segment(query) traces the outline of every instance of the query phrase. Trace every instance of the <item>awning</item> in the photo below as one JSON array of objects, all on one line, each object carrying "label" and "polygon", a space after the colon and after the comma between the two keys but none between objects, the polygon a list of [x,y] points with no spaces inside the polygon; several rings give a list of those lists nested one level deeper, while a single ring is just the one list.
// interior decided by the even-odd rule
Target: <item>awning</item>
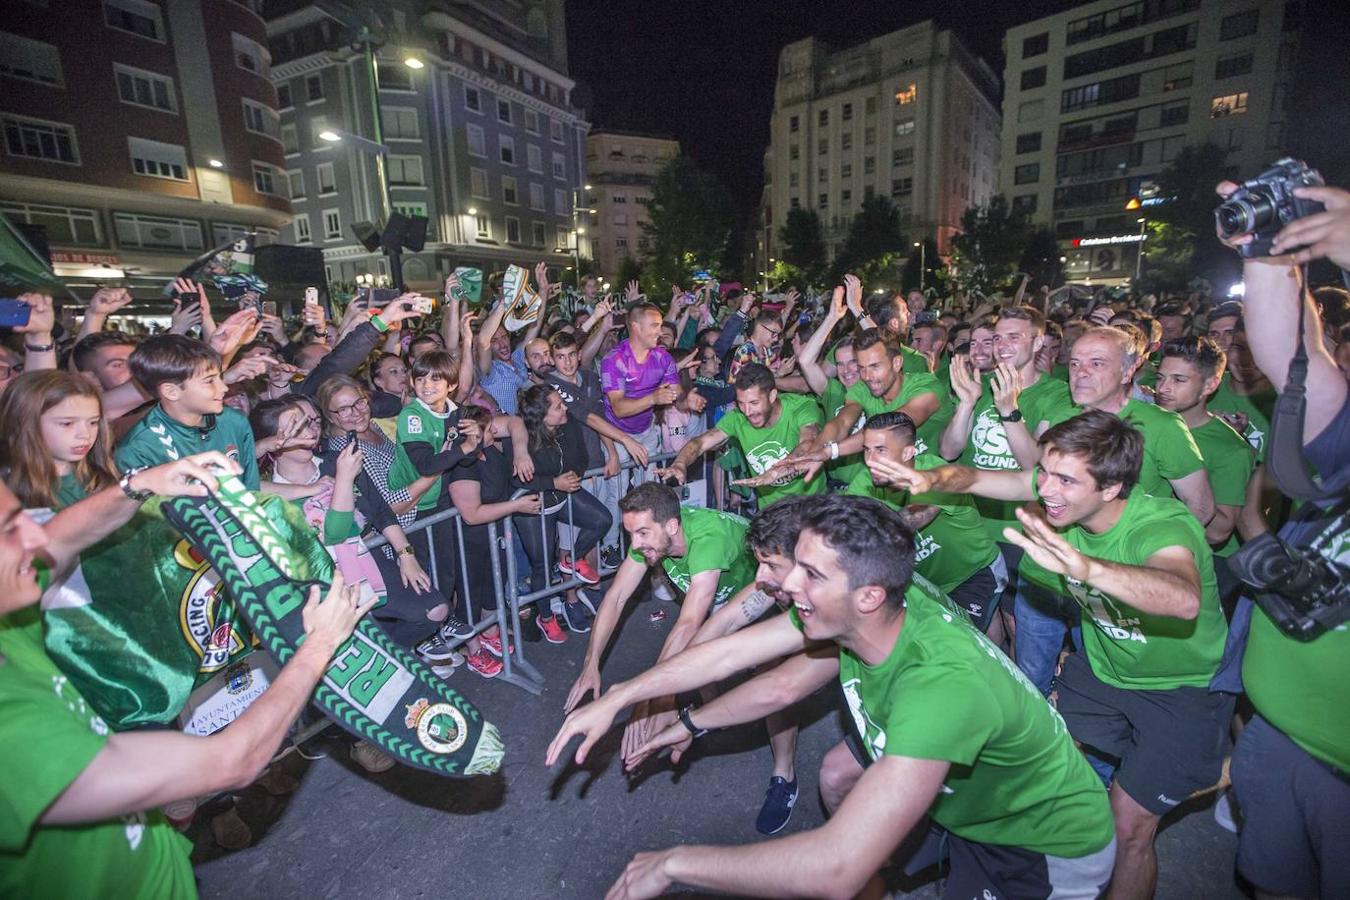
[{"label": "awning", "polygon": [[27,291],[39,291],[52,294],[64,294],[65,288],[63,283],[52,271],[45,261],[5,216],[0,215],[0,257],[0,285],[17,293]]}]

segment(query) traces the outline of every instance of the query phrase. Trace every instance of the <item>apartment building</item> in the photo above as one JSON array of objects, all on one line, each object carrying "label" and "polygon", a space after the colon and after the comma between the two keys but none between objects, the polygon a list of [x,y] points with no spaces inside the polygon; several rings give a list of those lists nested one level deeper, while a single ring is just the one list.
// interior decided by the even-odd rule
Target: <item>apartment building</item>
[{"label": "apartment building", "polygon": [[1167,199],[1158,195],[1153,180],[1184,146],[1212,142],[1225,149],[1231,174],[1250,177],[1282,154],[1291,84],[1299,47],[1303,5],[1299,0],[1099,0],[1010,29],[1005,38],[1006,59],[1000,188],[1014,206],[1054,229],[1067,260],[1066,273],[1071,280],[1118,284],[1134,276],[1149,208]]},{"label": "apartment building", "polygon": [[141,297],[155,297],[165,281],[202,252],[251,230],[266,244],[290,219],[279,125],[264,24],[252,0],[65,0],[12,0],[0,24],[0,119],[5,148],[0,157],[0,213],[17,223],[42,229],[57,273],[78,291],[102,283],[125,284]]},{"label": "apartment building", "polygon": [[[429,219],[425,248],[403,258],[404,280],[412,288],[433,289],[454,266],[471,265],[492,272],[523,261],[545,259],[560,267],[572,264],[574,191],[582,184],[587,124],[570,98],[575,83],[567,76],[562,0],[474,0],[453,4],[427,4],[393,0],[355,20],[342,19],[324,3],[270,4],[267,30],[280,111],[286,186],[296,217],[282,235],[286,242],[323,248],[329,283],[353,284],[358,277],[389,278],[386,258],[357,241],[352,225],[384,222],[386,201],[376,164],[383,157],[390,209]],[[363,25],[375,35],[368,57],[360,38]]]},{"label": "apartment building", "polygon": [[612,278],[626,257],[638,257],[643,223],[648,222],[647,206],[655,180],[662,167],[681,152],[678,141],[670,137],[612,130],[597,130],[588,134],[586,163],[587,175],[583,206],[592,210],[587,217],[589,225],[582,244],[601,272]]},{"label": "apartment building", "polygon": [[765,154],[765,184],[762,207],[761,265],[778,254],[778,234],[790,208],[805,207],[818,213],[828,251],[837,253],[862,202],[875,194],[889,196],[898,207],[908,240],[934,238],[945,254],[966,207],[986,202],[996,191],[1000,127],[997,78],[986,64],[967,50],[953,33],[928,21],[846,48],[832,48],[811,37],[789,45],[780,52],[769,148]]}]

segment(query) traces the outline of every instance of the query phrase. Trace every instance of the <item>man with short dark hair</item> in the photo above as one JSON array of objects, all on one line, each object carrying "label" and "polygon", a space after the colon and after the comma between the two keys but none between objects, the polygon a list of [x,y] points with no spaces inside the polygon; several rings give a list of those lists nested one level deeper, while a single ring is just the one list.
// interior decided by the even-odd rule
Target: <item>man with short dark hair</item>
[{"label": "man with short dark hair", "polygon": [[1024,578],[1080,605],[1084,647],[1066,658],[1056,683],[1059,709],[1075,739],[1101,757],[1119,761],[1110,793],[1120,851],[1111,893],[1122,898],[1151,897],[1158,877],[1154,838],[1161,817],[1197,791],[1212,787],[1220,776],[1227,745],[1233,696],[1208,692],[1222,654],[1227,628],[1219,602],[1211,552],[1199,523],[1176,499],[1144,493],[1139,478],[1147,438],[1119,417],[1093,409],[1052,428],[1041,437],[1042,456],[1035,473],[983,471],[954,465],[924,472],[889,462],[877,463],[884,476],[912,491],[966,492],[1012,501],[1039,500],[1046,518],[1018,510],[1024,532],[1005,529],[1005,538],[1025,550],[1019,569]]},{"label": "man with short dark hair", "polygon": [[[646,482],[630,490],[619,503],[623,526],[630,538],[630,551],[621,564],[601,602],[590,636],[581,672],[569,692],[564,711],[570,711],[589,694],[600,695],[600,661],[616,629],[625,606],[650,570],[659,565],[677,589],[683,592],[678,619],[668,635],[657,661],[669,658],[685,648],[708,615],[754,579],[755,561],[746,549],[744,536],[748,523],[739,516],[707,508],[682,506],[674,489],[656,482]],[[625,747],[641,745],[649,733],[646,706],[634,714],[625,738]]]},{"label": "man with short dark hair", "polygon": [[873,499],[835,496],[804,498],[793,567],[782,584],[794,604],[790,613],[690,649],[629,681],[569,717],[550,746],[545,762],[555,763],[572,736],[584,736],[575,758],[579,764],[626,705],[720,681],[749,667],[785,657],[785,662],[697,709],[684,708],[678,721],[627,757],[631,766],[649,754],[717,729],[752,720],[797,701],[837,678],[857,732],[827,755],[825,764],[838,766],[839,792],[825,795],[833,818],[819,829],[768,842],[738,847],[683,846],[636,856],[610,894],[615,897],[653,898],[675,883],[742,896],[879,896],[883,888],[876,872],[927,816],[934,826],[912,862],[912,872],[938,861],[941,846],[950,852],[945,895],[1096,898],[1110,877],[1115,851],[1108,801],[1086,761],[1074,748],[1057,713],[930,583],[912,575],[914,546],[901,516]]},{"label": "man with short dark hair", "polygon": [[655,407],[673,405],[679,397],[679,376],[673,359],[668,351],[659,346],[659,334],[663,316],[658,308],[648,303],[639,303],[630,307],[625,315],[629,336],[606,355],[600,368],[606,418],[622,431],[633,436],[652,454],[660,451],[660,431],[654,421]]},{"label": "man with short dark hair", "polygon": [[778,392],[773,372],[760,363],[750,363],[741,370],[735,381],[735,407],[723,416],[716,425],[688,442],[665,470],[658,470],[658,475],[684,483],[689,467],[705,454],[721,447],[732,439],[737,443],[755,477],[744,482],[754,487],[761,510],[787,496],[802,494],[814,495],[825,491],[825,479],[819,478],[807,482],[796,476],[786,476],[786,480],[766,473],[800,446],[815,440],[824,421],[818,403],[803,395]]},{"label": "man with short dark hair", "polygon": [[[1225,354],[1208,338],[1190,337],[1169,342],[1162,347],[1157,384],[1157,405],[1181,416],[1201,453],[1215,498],[1216,514],[1206,527],[1206,538],[1221,559],[1230,556],[1237,548],[1234,530],[1247,496],[1247,487],[1254,471],[1255,455],[1249,444],[1227,422],[1207,411],[1206,400],[1216,390],[1225,368]],[[1229,567],[1220,565],[1220,582],[1224,582]],[[1237,580],[1231,579],[1228,583],[1236,589]]]},{"label": "man with short dark hair", "polygon": [[846,487],[847,495],[870,497],[914,516],[909,520],[915,532],[915,571],[935,584],[969,615],[973,624],[982,632],[989,632],[1000,597],[1008,582],[1008,571],[993,538],[987,530],[971,496],[939,493],[915,494],[895,487],[883,476],[880,461],[900,462],[918,469],[932,469],[946,462],[935,454],[918,454],[914,445],[915,424],[902,412],[887,412],[868,419],[863,431],[865,469]]},{"label": "man with short dark hair", "polygon": [[855,335],[852,342],[861,378],[846,392],[844,404],[836,416],[825,424],[815,442],[809,446],[805,444],[775,467],[775,473],[784,476],[793,471],[803,471],[808,480],[815,477],[821,463],[861,453],[862,448],[861,425],[865,423],[865,417],[896,410],[907,413],[919,429],[917,445],[922,453],[937,446],[945,423],[943,416],[950,416],[950,404],[946,393],[930,373],[911,374],[905,372],[900,345],[874,327]]},{"label": "man with short dark hair", "polygon": [[74,345],[71,358],[76,371],[94,378],[103,390],[110,390],[125,384],[133,378],[127,361],[138,343],[131,336],[119,331],[100,331],[86,335]]}]

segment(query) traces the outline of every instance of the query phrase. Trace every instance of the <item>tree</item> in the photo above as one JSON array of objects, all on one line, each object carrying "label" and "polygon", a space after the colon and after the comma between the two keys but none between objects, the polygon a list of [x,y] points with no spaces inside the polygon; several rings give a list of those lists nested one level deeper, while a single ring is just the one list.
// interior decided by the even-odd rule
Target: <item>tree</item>
[{"label": "tree", "polygon": [[834,277],[838,280],[844,273],[871,274],[873,283],[879,279],[893,283],[879,284],[875,287],[899,287],[899,274],[894,264],[907,246],[906,240],[901,232],[899,212],[887,196],[875,196],[863,201],[858,213],[854,216],[844,243],[834,261],[832,268]]},{"label": "tree", "polygon": [[[911,245],[901,276],[902,286],[905,291],[916,290],[922,284],[924,290],[936,289],[940,290],[946,277],[944,261],[941,257],[936,243],[932,238],[924,240],[922,248]],[[920,276],[921,266],[923,270],[922,280]]]},{"label": "tree", "polygon": [[784,225],[779,230],[779,240],[782,246],[782,261],[797,270],[806,284],[816,284],[823,276],[826,268],[827,256],[819,217],[814,211],[799,207],[789,209]]},{"label": "tree", "polygon": [[964,288],[987,292],[1008,282],[1023,251],[1030,242],[1032,229],[1024,213],[1013,211],[1005,197],[1000,194],[992,198],[987,206],[968,207],[962,217],[961,233],[953,238],[953,265],[958,283]]},{"label": "tree", "polygon": [[1218,203],[1214,185],[1229,175],[1225,150],[1212,143],[1197,146],[1182,148],[1169,166],[1156,176],[1157,196],[1164,201],[1141,212],[1148,236],[1144,243],[1140,290],[1153,293],[1183,292],[1195,277],[1206,278],[1212,285],[1225,286],[1236,279],[1240,272],[1240,259],[1215,238],[1213,212]]},{"label": "tree", "polygon": [[643,271],[640,261],[632,255],[626,254],[620,261],[611,286],[613,290],[622,291],[631,280],[641,280]]},{"label": "tree", "polygon": [[649,222],[643,222],[639,246],[645,272],[656,293],[674,283],[688,285],[695,269],[715,268],[726,246],[731,219],[724,192],[712,176],[700,170],[690,158],[682,155],[672,159],[657,175],[648,205]]},{"label": "tree", "polygon": [[1034,291],[1045,285],[1053,289],[1063,285],[1065,279],[1059,246],[1053,232],[1048,227],[1041,227],[1034,231],[1019,261],[1019,270],[1029,276],[1028,291]]}]

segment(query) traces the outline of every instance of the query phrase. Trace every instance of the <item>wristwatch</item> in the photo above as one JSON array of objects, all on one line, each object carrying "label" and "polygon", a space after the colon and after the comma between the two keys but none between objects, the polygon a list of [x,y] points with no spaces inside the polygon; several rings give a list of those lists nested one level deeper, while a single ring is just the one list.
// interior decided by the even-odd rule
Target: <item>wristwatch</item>
[{"label": "wristwatch", "polygon": [[693,739],[697,739],[704,736],[708,733],[708,729],[698,729],[692,722],[690,716],[691,706],[686,706],[681,708],[678,714],[679,720],[688,731]]},{"label": "wristwatch", "polygon": [[1019,422],[1023,420],[1023,416],[1020,409],[1014,409],[1010,414],[1005,416],[1000,413],[999,417],[1002,422]]},{"label": "wristwatch", "polygon": [[143,466],[131,468],[125,471],[118,483],[119,489],[130,499],[138,504],[144,502],[153,496],[153,492],[135,489],[131,484],[132,478],[147,468]]},{"label": "wristwatch", "polygon": [[38,353],[48,352],[52,350],[55,345],[54,342],[50,342],[44,345],[38,345],[26,342],[24,345],[27,351]]}]

